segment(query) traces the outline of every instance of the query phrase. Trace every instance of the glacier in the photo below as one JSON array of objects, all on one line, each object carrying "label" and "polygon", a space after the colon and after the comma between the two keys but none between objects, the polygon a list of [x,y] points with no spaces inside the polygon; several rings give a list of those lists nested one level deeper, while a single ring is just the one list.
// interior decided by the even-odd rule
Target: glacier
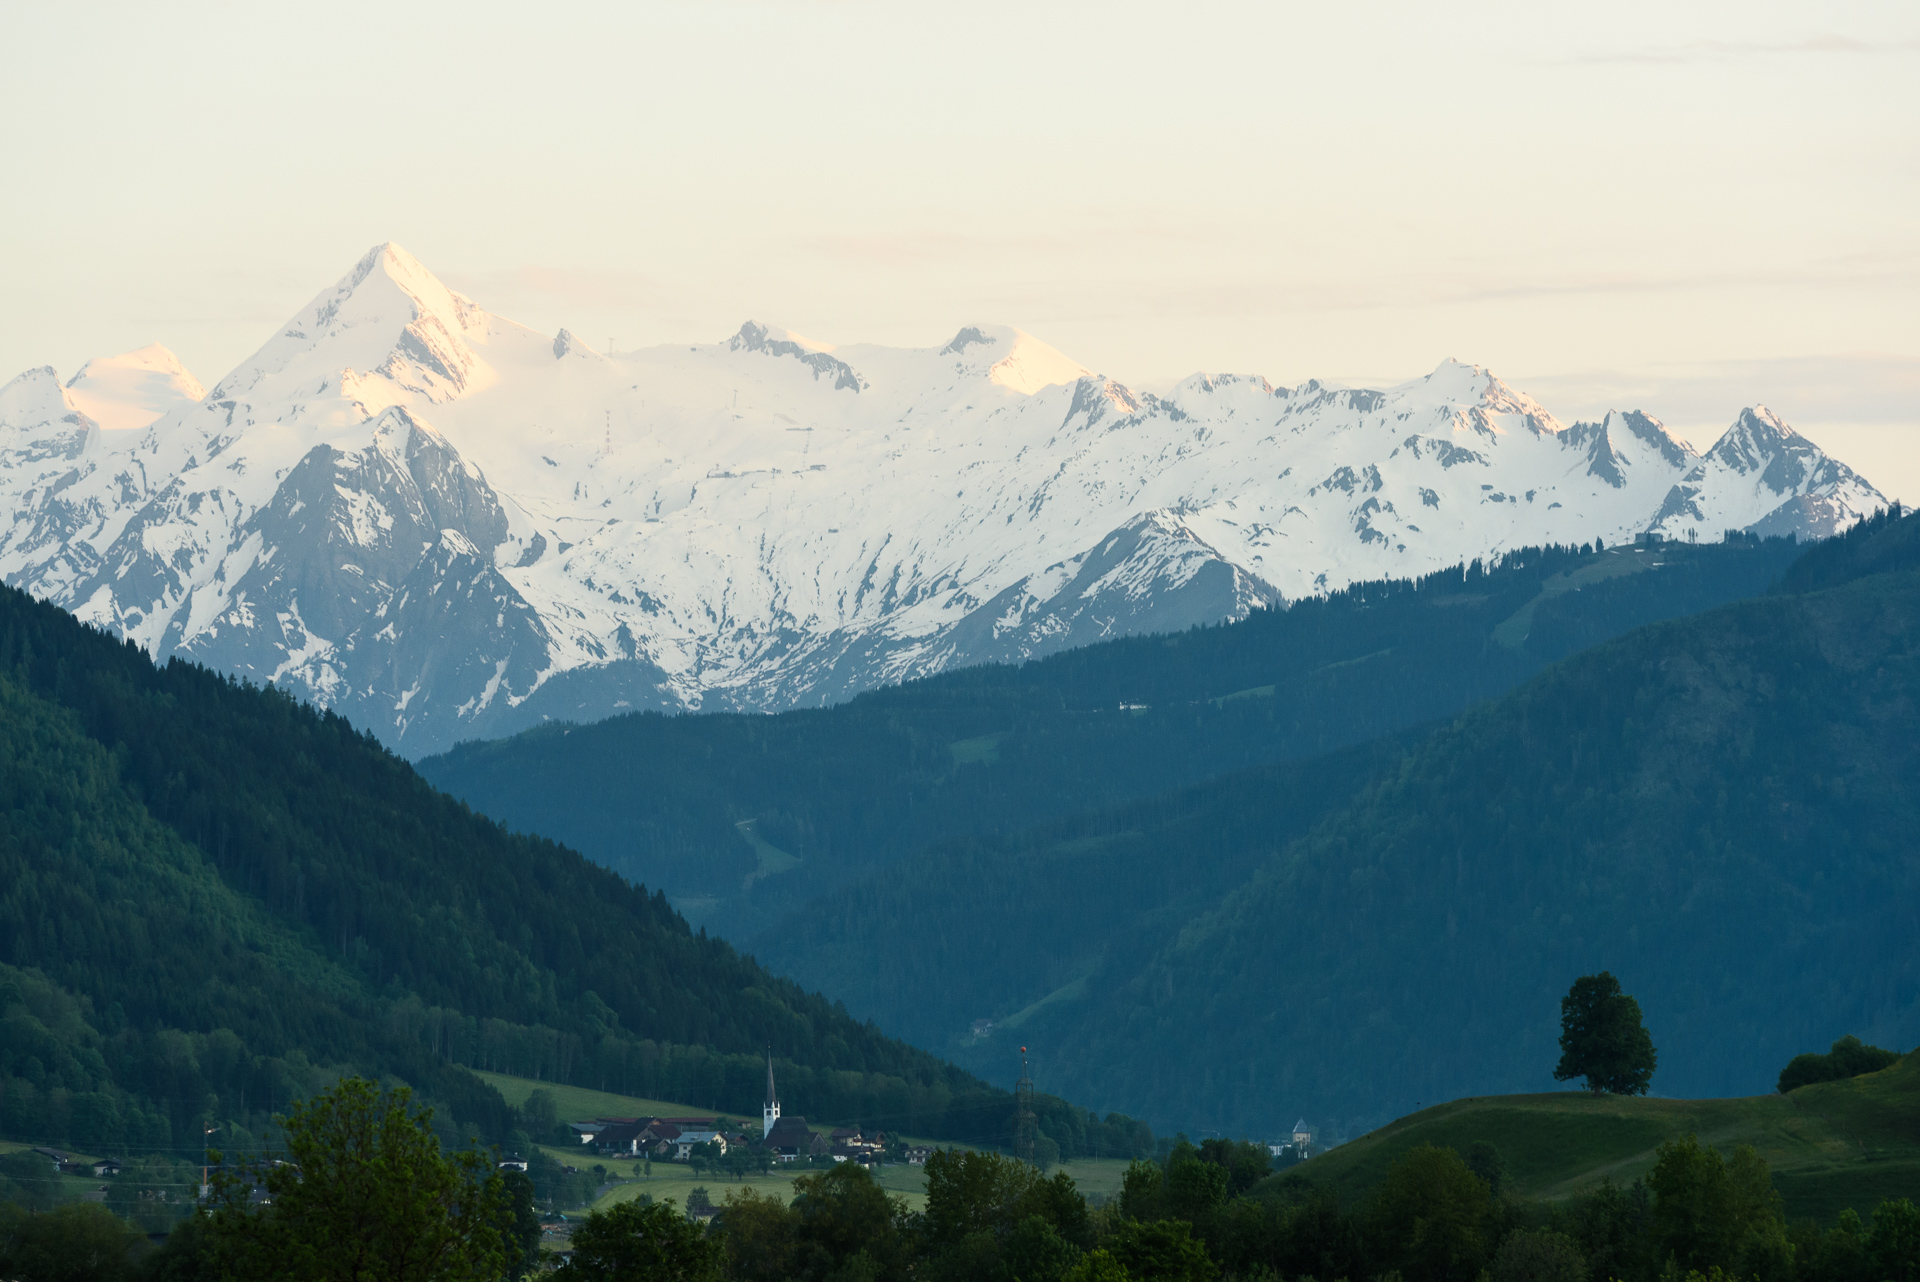
[{"label": "glacier", "polygon": [[1157,397],[1098,375],[1018,328],[969,323],[938,349],[834,346],[751,320],[725,341],[602,353],[565,330],[550,337],[483,310],[392,244],[376,247],[207,392],[163,346],[93,361],[64,386],[50,367],[23,372],[0,390],[0,577],[164,657],[179,655],[331,707],[409,757],[555,720],[587,721],[631,710],[777,710],[839,701],[868,688],[971,663],[1021,660],[1108,637],[1219,622],[1368,579],[1414,575],[1532,543],[1721,538],[1726,531],[1823,538],[1886,503],[1870,484],[1759,405],[1746,408],[1704,454],[1637,410],[1568,426],[1479,366],[1447,360],[1421,379],[1379,390],[1198,373]]}]

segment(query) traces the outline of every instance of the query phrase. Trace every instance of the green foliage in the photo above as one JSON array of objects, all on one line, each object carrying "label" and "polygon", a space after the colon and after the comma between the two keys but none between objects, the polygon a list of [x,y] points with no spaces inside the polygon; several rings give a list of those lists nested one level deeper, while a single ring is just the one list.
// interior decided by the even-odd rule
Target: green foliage
[{"label": "green foliage", "polygon": [[1644,1095],[1648,1088],[1658,1059],[1650,1035],[1644,1027],[1638,1002],[1623,992],[1617,979],[1605,971],[1577,979],[1562,1002],[1561,1059],[1553,1074],[1557,1081],[1584,1076],[1588,1089],[1595,1094]]},{"label": "green foliage", "polygon": [[[291,1108],[283,1123],[288,1161],[262,1160],[217,1174],[209,1228],[214,1251],[226,1270],[239,1276],[320,1282],[442,1282],[491,1282],[521,1250],[508,1251],[509,1236],[520,1218],[509,1191],[486,1157],[471,1148],[447,1157],[432,1130],[430,1111],[412,1109],[407,1088],[385,1091],[365,1079],[351,1078]],[[253,1201],[255,1188],[265,1190],[266,1201]]]},{"label": "green foliage", "polygon": [[1472,1282],[1490,1260],[1498,1226],[1489,1189],[1453,1150],[1424,1146],[1408,1153],[1391,1167],[1372,1200],[1370,1215],[1373,1236],[1382,1253],[1383,1266],[1398,1270],[1402,1275],[1440,1282]]},{"label": "green foliage", "polygon": [[1131,1277],[1169,1282],[1211,1282],[1219,1276],[1219,1269],[1207,1253],[1204,1243],[1194,1236],[1192,1225],[1180,1220],[1158,1220],[1148,1222],[1130,1221],[1122,1225],[1104,1246],[1114,1259]]},{"label": "green foliage", "polygon": [[728,1277],[744,1282],[784,1282],[791,1276],[798,1248],[798,1217],[781,1202],[750,1187],[727,1193],[720,1222]]},{"label": "green foliage", "polygon": [[143,1234],[98,1205],[78,1202],[39,1215],[17,1206],[0,1204],[0,1277],[31,1282],[119,1282],[136,1277],[135,1260],[147,1245]]},{"label": "green foliage", "polygon": [[1059,1232],[1055,1225],[1043,1217],[1035,1215],[1021,1220],[1007,1237],[1001,1251],[999,1276],[1010,1282],[1059,1282],[1078,1261],[1082,1254],[1081,1250]]},{"label": "green foliage", "polygon": [[931,1153],[926,1165],[927,1204],[921,1220],[924,1239],[936,1249],[950,1248],[977,1234],[999,1245],[1027,1220],[1038,1220],[1077,1250],[1092,1242],[1085,1201],[1069,1176],[1061,1172],[1047,1179],[1036,1167],[1007,1156],[987,1151],[948,1150]]},{"label": "green foliage", "polygon": [[195,1206],[201,1171],[193,1163],[169,1158],[162,1155],[147,1155],[126,1160],[118,1174],[108,1182],[107,1208],[147,1233],[165,1232],[192,1213]]},{"label": "green foliage", "polygon": [[1099,1248],[1083,1256],[1065,1275],[1065,1282],[1132,1282],[1133,1276],[1112,1252],[1104,1248]]},{"label": "green foliage", "polygon": [[797,1178],[791,1208],[797,1220],[793,1278],[824,1282],[836,1278],[878,1278],[899,1276],[912,1250],[907,1234],[907,1214],[904,1200],[885,1193],[862,1164],[849,1161],[821,1173]]},{"label": "green foliage", "polygon": [[879,1118],[911,1132],[966,1139],[998,1133],[1009,1098],[766,971],[725,944],[690,929],[665,900],[545,840],[512,834],[431,788],[404,763],[334,716],[178,661],[157,668],[135,646],[115,642],[50,606],[4,588],[0,605],[0,1135],[109,1150],[197,1150],[203,1119],[264,1135],[271,1115],[349,1070],[399,1078],[440,1104],[446,1129],[501,1139],[522,1122],[469,1066],[744,1111],[758,1108],[771,1044],[790,1109],[825,1118]]},{"label": "green foliage", "polygon": [[1197,1153],[1201,1161],[1221,1167],[1228,1172],[1227,1194],[1238,1197],[1263,1179],[1272,1171],[1273,1158],[1266,1146],[1252,1141],[1231,1141],[1221,1138],[1210,1138],[1202,1141]]},{"label": "green foliage", "polygon": [[1842,1211],[1834,1225],[1823,1230],[1815,1221],[1802,1220],[1791,1227],[1790,1236],[1796,1272],[1800,1276],[1821,1279],[1821,1282],[1876,1282],[1876,1275],[1867,1253],[1867,1233],[1857,1212],[1849,1208]]},{"label": "green foliage", "polygon": [[1490,1282],[1586,1282],[1588,1275],[1586,1260],[1577,1243],[1566,1234],[1546,1229],[1518,1231],[1507,1235],[1495,1253],[1490,1269]]},{"label": "green foliage", "polygon": [[1839,1080],[1878,1071],[1891,1066],[1901,1058],[1900,1053],[1866,1045],[1850,1033],[1835,1041],[1827,1054],[1804,1053],[1795,1057],[1780,1074],[1776,1089],[1783,1094],[1812,1083]]},{"label": "green foliage", "polygon": [[1647,1184],[1653,1195],[1652,1233],[1659,1252],[1687,1270],[1704,1270],[1718,1266],[1738,1276],[1788,1277],[1792,1258],[1778,1194],[1773,1190],[1768,1166],[1751,1146],[1739,1146],[1731,1160],[1691,1136],[1663,1145]]},{"label": "green foliage", "polygon": [[1871,1231],[1867,1243],[1867,1257],[1876,1275],[1891,1282],[1917,1282],[1920,1278],[1920,1210],[1909,1198],[1885,1201],[1874,1212]]},{"label": "green foliage", "polygon": [[590,1172],[568,1168],[545,1152],[536,1150],[527,1158],[529,1165],[527,1174],[536,1204],[552,1210],[566,1210],[585,1205],[593,1199],[598,1184]]},{"label": "green foliage", "polygon": [[670,1199],[647,1206],[631,1200],[591,1214],[573,1231],[573,1253],[566,1272],[587,1282],[717,1282],[721,1275],[720,1243],[706,1235],[702,1227],[681,1216]]},{"label": "green foliage", "polygon": [[48,1158],[25,1150],[0,1154],[0,1202],[10,1203],[37,1213],[52,1209],[60,1200],[64,1181]]},{"label": "green foliage", "polygon": [[513,1170],[500,1172],[503,1199],[511,1215],[511,1222],[503,1226],[503,1238],[510,1272],[531,1272],[537,1268],[540,1255],[541,1229],[534,1186],[526,1173]]},{"label": "green foliage", "polygon": [[1476,1140],[1470,1147],[1465,1158],[1468,1168],[1488,1186],[1490,1192],[1498,1196],[1506,1182],[1508,1173],[1505,1161],[1495,1145],[1484,1140]]}]

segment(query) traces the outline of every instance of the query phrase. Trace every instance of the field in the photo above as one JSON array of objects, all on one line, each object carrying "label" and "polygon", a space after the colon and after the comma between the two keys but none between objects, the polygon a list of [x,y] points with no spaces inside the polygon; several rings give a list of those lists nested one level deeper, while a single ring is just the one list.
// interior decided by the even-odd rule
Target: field
[{"label": "field", "polygon": [[1420,1111],[1320,1156],[1295,1169],[1351,1198],[1373,1186],[1393,1160],[1421,1143],[1449,1146],[1463,1153],[1476,1141],[1488,1141],[1500,1151],[1517,1194],[1555,1200],[1591,1190],[1607,1179],[1625,1184],[1651,1170],[1659,1144],[1692,1133],[1723,1151],[1751,1143],[1768,1162],[1790,1218],[1830,1219],[1849,1205],[1865,1216],[1883,1197],[1920,1197],[1920,1054],[1913,1054],[1884,1071],[1844,1081],[1806,1087],[1787,1095],[1702,1100],[1596,1097],[1577,1092],[1465,1099]]},{"label": "field", "polygon": [[[603,1193],[594,1206],[603,1207],[647,1193],[658,1199],[671,1196],[681,1206],[694,1186],[706,1186],[713,1201],[719,1204],[728,1192],[751,1187],[764,1194],[790,1200],[794,1176],[810,1173],[751,1175],[737,1182],[719,1174],[696,1177],[683,1166],[656,1163],[651,1179],[622,1183]],[[1092,1201],[1117,1195],[1127,1162],[1105,1159],[1075,1161],[1057,1168],[1071,1175],[1082,1192]],[[924,1168],[905,1165],[883,1165],[874,1172],[882,1187],[905,1198],[910,1210],[923,1210],[926,1204]]]},{"label": "field", "polygon": [[[644,1117],[648,1116],[717,1117],[714,1110],[697,1108],[691,1105],[633,1097],[487,1072],[476,1072],[478,1076],[496,1088],[510,1105],[520,1108],[535,1089],[544,1089],[555,1097],[561,1121],[584,1121],[599,1117]],[[758,1128],[759,1116],[743,1119]]]}]

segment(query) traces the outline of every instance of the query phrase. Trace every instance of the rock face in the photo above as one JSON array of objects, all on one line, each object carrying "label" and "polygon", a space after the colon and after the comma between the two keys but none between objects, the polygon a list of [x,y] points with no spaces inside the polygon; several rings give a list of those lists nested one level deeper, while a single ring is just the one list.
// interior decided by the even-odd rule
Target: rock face
[{"label": "rock face", "polygon": [[1277,388],[1256,377],[1194,375],[1163,398],[1131,392],[1016,329],[970,324],[939,349],[837,348],[751,321],[725,342],[602,354],[565,331],[552,339],[485,312],[392,245],[377,247],[207,394],[163,347],[92,363],[65,388],[50,369],[27,371],[0,391],[0,575],[162,655],[180,654],[332,706],[411,756],[556,718],[587,720],[625,710],[810,706],[951,665],[1023,658],[1124,633],[1183,629],[1363,579],[1415,574],[1519,545],[1661,535],[1716,540],[1728,529],[1819,537],[1884,504],[1872,486],[1757,406],[1703,456],[1636,411],[1568,427],[1478,367],[1451,362],[1393,389]]}]

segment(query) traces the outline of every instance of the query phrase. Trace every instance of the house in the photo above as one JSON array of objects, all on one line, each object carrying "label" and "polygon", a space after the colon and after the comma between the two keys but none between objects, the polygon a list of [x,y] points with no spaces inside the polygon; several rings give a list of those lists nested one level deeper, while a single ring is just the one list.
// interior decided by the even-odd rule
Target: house
[{"label": "house", "polygon": [[92,1174],[96,1177],[112,1178],[119,1175],[122,1169],[121,1164],[112,1159],[100,1159],[91,1164]]},{"label": "house", "polygon": [[68,1154],[62,1151],[47,1147],[35,1147],[30,1151],[48,1160],[57,1171],[71,1160]]},{"label": "house", "polygon": [[528,1160],[513,1156],[497,1162],[496,1170],[527,1172],[529,1168]]},{"label": "house", "polygon": [[569,1129],[574,1132],[579,1142],[584,1145],[592,1143],[599,1134],[606,1130],[610,1120],[602,1119],[597,1119],[591,1122],[576,1122],[568,1123]]},{"label": "house", "polygon": [[597,1154],[617,1156],[639,1156],[645,1146],[643,1136],[654,1119],[596,1119],[600,1129],[584,1140]]},{"label": "house", "polygon": [[924,1166],[934,1151],[930,1146],[914,1146],[906,1149],[906,1159],[909,1164]]},{"label": "house", "polygon": [[1297,1154],[1304,1158],[1312,1144],[1313,1136],[1311,1129],[1305,1121],[1302,1119],[1297,1121],[1291,1135],[1292,1144]]},{"label": "house", "polygon": [[641,1131],[637,1143],[638,1151],[664,1158],[672,1153],[676,1142],[681,1132],[678,1126],[663,1120],[656,1119]]},{"label": "house", "polygon": [[853,1161],[857,1164],[870,1167],[878,1165],[881,1159],[881,1154],[878,1150],[863,1146],[856,1147],[843,1144],[833,1144],[828,1152],[835,1162]]},{"label": "house", "polygon": [[678,1160],[687,1160],[691,1155],[691,1150],[697,1145],[712,1143],[719,1145],[719,1154],[724,1156],[728,1146],[728,1137],[722,1132],[715,1129],[690,1129],[681,1131],[675,1142],[675,1155]]},{"label": "house", "polygon": [[836,1128],[830,1135],[831,1144],[844,1146],[851,1150],[871,1152],[879,1152],[885,1148],[885,1132],[878,1132],[867,1134],[857,1128]]}]

